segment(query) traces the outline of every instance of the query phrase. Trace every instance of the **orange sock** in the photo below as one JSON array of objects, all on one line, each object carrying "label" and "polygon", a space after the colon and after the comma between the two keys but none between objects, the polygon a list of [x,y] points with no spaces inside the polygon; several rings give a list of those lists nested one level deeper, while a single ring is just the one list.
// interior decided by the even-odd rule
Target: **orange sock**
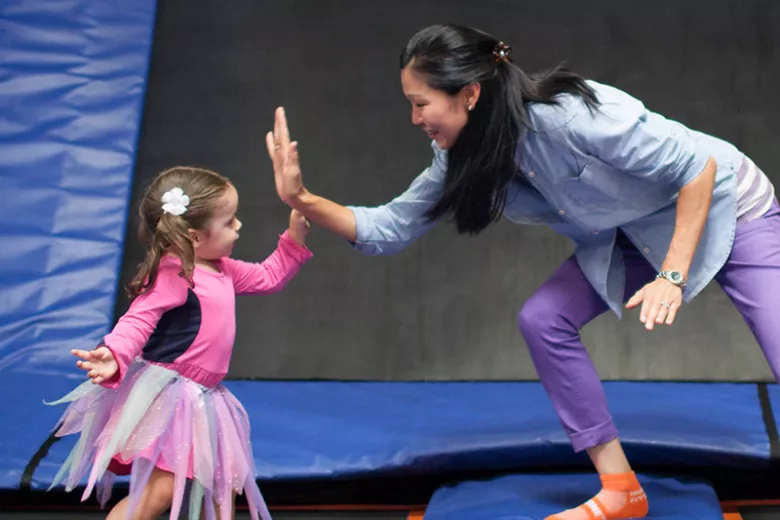
[{"label": "orange sock", "polygon": [[644,518],[648,513],[648,500],[634,473],[629,473],[601,475],[602,488],[601,492],[584,504],[575,509],[568,510],[549,517],[545,520],[623,520]]}]

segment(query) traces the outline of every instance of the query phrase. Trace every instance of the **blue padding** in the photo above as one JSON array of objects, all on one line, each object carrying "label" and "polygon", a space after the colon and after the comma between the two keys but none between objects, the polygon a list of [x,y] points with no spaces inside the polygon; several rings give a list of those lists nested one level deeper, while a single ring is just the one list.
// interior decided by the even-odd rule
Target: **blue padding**
[{"label": "blue padding", "polygon": [[627,453],[632,460],[641,464],[660,465],[717,466],[751,468],[768,468],[770,457],[769,440],[764,423],[756,385],[733,383],[612,383],[605,384],[609,405]]},{"label": "blue padding", "polygon": [[0,423],[25,432],[20,437],[0,435],[0,486],[17,487],[20,461],[28,461],[45,439],[59,411],[41,406],[41,401],[62,391],[64,379],[72,387],[77,370],[69,349],[93,346],[111,325],[127,215],[156,8],[156,0],[3,0],[0,10],[0,64],[0,104],[3,113],[0,128],[0,356],[0,389],[3,399],[19,400],[0,404]]},{"label": "blue padding", "polygon": [[[540,520],[583,503],[599,491],[601,483],[595,474],[581,475],[513,475],[488,481],[466,482],[437,490],[431,499],[424,516],[425,520],[493,520],[497,519],[528,520]],[[723,520],[723,515],[716,493],[709,485],[701,482],[671,478],[659,478],[639,475],[640,481],[648,497],[650,508],[648,519],[669,520]]]},{"label": "blue padding", "polygon": [[[58,417],[64,410],[42,405],[41,397],[43,391],[29,388],[32,382],[27,374],[9,373],[0,378],[0,385],[5,389],[0,400],[0,424],[2,428],[0,439],[0,489],[18,489],[25,469],[36,452],[48,437]],[[45,393],[55,395],[64,395],[72,389],[73,381],[66,378],[56,377],[47,379],[41,386],[45,388]],[[56,459],[60,464],[68,454],[65,452],[42,460],[34,476],[38,477],[38,471],[53,477],[58,469]],[[64,449],[66,444],[72,447],[76,439],[66,439],[56,445],[58,449]],[[36,483],[37,487],[48,487],[48,483]],[[14,389],[24,389],[19,392]]]},{"label": "blue padding", "polygon": [[[260,477],[273,479],[355,474],[400,470],[425,473],[446,470],[507,469],[577,463],[588,465],[585,455],[575,456],[540,383],[297,383],[236,381],[228,384],[247,409],[253,424],[252,438]],[[760,467],[769,463],[769,446],[754,385],[673,383],[606,383],[608,399],[629,456],[637,464],[697,466]]]},{"label": "blue padding", "polygon": [[[431,473],[449,470],[500,470],[579,463],[588,468],[585,455],[575,457],[540,383],[364,383],[231,381],[226,384],[244,404],[252,423],[252,441],[260,480],[274,480],[396,473]],[[630,459],[637,464],[736,467],[756,468],[768,464],[769,448],[754,385],[674,383],[606,383],[607,394]],[[70,443],[57,443],[35,474],[35,485],[46,486],[67,454]],[[52,425],[37,419],[27,427],[37,432]]]}]

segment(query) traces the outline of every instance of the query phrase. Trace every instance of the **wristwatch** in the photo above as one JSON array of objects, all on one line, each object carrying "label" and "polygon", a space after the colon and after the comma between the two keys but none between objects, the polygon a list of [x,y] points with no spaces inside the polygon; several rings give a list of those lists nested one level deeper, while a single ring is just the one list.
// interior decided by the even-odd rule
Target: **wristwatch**
[{"label": "wristwatch", "polygon": [[685,288],[687,282],[681,272],[675,271],[670,270],[668,271],[660,271],[656,278],[661,278],[665,279],[671,283],[681,288]]}]

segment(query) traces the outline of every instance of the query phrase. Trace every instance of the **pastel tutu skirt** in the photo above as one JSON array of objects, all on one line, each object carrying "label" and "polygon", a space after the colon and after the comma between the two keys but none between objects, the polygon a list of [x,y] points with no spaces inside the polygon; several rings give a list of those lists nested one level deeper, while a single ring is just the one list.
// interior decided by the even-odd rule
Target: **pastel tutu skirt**
[{"label": "pastel tutu skirt", "polygon": [[237,399],[222,385],[208,389],[170,369],[158,365],[135,362],[117,389],[107,389],[88,380],[64,397],[50,404],[70,403],[61,418],[55,435],[59,437],[79,433],[79,438],[50,487],[63,483],[70,492],[88,476],[82,500],[88,498],[94,489],[102,506],[110,497],[116,475],[130,475],[130,510],[134,510],[155,467],[174,474],[174,490],[170,519],[176,519],[185,511],[191,520],[200,519],[202,511],[207,519],[214,519],[218,508],[222,519],[230,518],[234,494],[246,494],[252,519],[270,520],[270,515],[255,479],[255,469],[249,434],[250,426],[246,412]]}]

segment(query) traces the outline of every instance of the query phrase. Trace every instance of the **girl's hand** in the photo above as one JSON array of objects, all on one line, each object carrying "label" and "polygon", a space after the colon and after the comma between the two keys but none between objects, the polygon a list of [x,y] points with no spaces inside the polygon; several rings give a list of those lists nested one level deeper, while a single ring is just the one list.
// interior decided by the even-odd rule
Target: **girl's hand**
[{"label": "girl's hand", "polygon": [[118,370],[118,364],[110,350],[106,346],[102,346],[92,351],[78,350],[72,350],[71,353],[82,360],[77,362],[78,367],[86,371],[89,378],[92,379],[93,383],[98,384],[110,379],[115,375]]},{"label": "girl's hand", "polygon": [[300,213],[297,210],[293,209],[290,216],[290,223],[289,232],[292,238],[301,245],[304,245],[306,237],[310,228],[309,221]]}]

